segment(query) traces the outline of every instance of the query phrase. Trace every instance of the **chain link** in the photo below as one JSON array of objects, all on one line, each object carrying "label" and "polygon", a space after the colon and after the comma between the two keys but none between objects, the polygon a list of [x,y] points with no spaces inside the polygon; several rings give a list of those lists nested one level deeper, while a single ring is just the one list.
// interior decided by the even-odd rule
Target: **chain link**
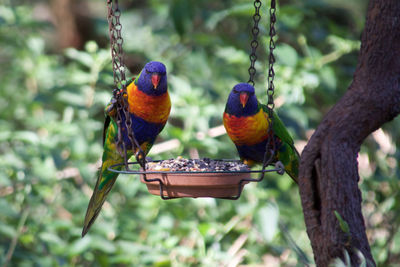
[{"label": "chain link", "polygon": [[125,69],[123,59],[123,50],[122,46],[123,42],[123,39],[121,34],[122,26],[120,22],[120,18],[121,12],[118,5],[118,0],[107,0],[108,14],[107,18],[109,26],[109,33],[111,48],[112,62],[113,68],[114,84],[119,88],[125,89],[126,84],[125,83],[126,79],[125,74]]},{"label": "chain link", "polygon": [[256,50],[258,46],[258,43],[257,39],[259,32],[259,30],[258,25],[261,18],[260,12],[260,8],[262,4],[263,3],[259,0],[255,0],[254,2],[255,12],[253,16],[254,25],[252,29],[253,40],[252,40],[250,44],[251,46],[251,53],[249,57],[250,59],[250,66],[248,70],[249,74],[249,78],[248,83],[250,83],[254,86],[255,85],[254,81],[255,73],[256,75],[255,63],[257,59]]},{"label": "chain link", "polygon": [[269,137],[266,145],[266,151],[264,155],[263,164],[263,172],[265,168],[272,163],[275,158],[276,151],[277,147],[277,141],[273,129],[274,118],[273,117],[273,110],[275,106],[273,97],[275,88],[274,84],[274,80],[275,74],[273,66],[275,62],[274,50],[276,46],[275,43],[274,38],[276,34],[275,26],[276,18],[276,0],[271,0],[270,12],[270,28],[269,35],[270,39],[269,44],[269,57],[267,85],[268,87],[267,92],[268,100],[267,104],[268,110],[268,114],[270,121],[268,128],[268,133]]},{"label": "chain link", "polygon": [[276,4],[275,0],[271,0],[270,15],[270,29],[269,34],[270,38],[269,47],[269,56],[268,77],[268,87],[267,91],[268,99],[268,103],[267,105],[269,109],[269,115],[271,119],[273,115],[273,110],[275,106],[273,97],[274,95],[274,90],[275,88],[274,83],[275,73],[274,68],[273,66],[276,60],[274,54],[274,50],[276,46],[275,43],[274,38],[276,34],[275,26],[276,18]]},{"label": "chain link", "polygon": [[[118,0],[107,0],[109,31],[113,69],[114,85],[121,90],[114,90],[114,94],[113,96],[116,100],[117,113],[116,120],[118,127],[118,133],[117,148],[124,158],[125,167],[129,171],[127,154],[127,150],[131,149],[136,152],[136,158],[144,170],[145,168],[145,154],[141,148],[133,133],[131,117],[129,111],[129,104],[127,100],[125,69],[123,61],[123,39],[121,33],[122,27],[120,20],[121,12],[118,5]],[[130,142],[131,146],[128,147],[123,140],[123,129],[126,129],[128,138]],[[122,125],[122,114],[124,114],[125,121],[125,125]]]}]

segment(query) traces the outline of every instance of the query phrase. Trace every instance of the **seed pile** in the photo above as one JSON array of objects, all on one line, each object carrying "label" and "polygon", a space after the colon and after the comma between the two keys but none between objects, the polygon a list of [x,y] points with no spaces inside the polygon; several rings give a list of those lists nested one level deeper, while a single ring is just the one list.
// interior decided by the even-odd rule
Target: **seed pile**
[{"label": "seed pile", "polygon": [[177,159],[171,159],[165,160],[158,162],[148,162],[146,165],[146,170],[151,171],[170,171],[174,172],[179,171],[188,171],[197,172],[214,171],[218,172],[229,171],[248,171],[249,167],[247,165],[240,162],[231,162],[216,160],[212,160],[208,158],[198,159],[187,159],[180,157],[175,158]]}]

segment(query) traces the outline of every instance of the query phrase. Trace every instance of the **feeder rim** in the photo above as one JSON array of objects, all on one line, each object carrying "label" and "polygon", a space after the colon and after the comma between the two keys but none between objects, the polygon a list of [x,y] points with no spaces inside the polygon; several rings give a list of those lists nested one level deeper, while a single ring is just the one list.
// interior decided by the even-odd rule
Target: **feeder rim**
[{"label": "feeder rim", "polygon": [[[236,174],[247,173],[260,173],[273,172],[277,172],[281,171],[281,168],[266,169],[266,167],[263,171],[262,169],[258,170],[248,170],[226,171],[154,171],[132,170],[118,170],[114,168],[121,166],[125,166],[125,164],[123,163],[116,163],[118,164],[114,164],[107,168],[107,170],[115,173],[124,174],[141,174],[139,175],[148,174],[203,174],[233,174],[238,173]],[[240,162],[240,160],[218,159],[216,160],[213,161],[237,162]],[[136,161],[134,162],[129,162],[126,164],[131,165],[139,165],[140,163]],[[154,161],[150,161],[153,162],[160,162],[164,160],[156,160]]]}]

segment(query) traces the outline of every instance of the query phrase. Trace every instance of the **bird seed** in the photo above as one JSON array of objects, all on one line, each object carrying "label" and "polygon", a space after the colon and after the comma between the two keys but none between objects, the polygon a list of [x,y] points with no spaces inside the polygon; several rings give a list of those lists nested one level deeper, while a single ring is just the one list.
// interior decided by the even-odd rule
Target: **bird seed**
[{"label": "bird seed", "polygon": [[225,172],[246,171],[250,171],[249,167],[245,164],[241,162],[237,161],[231,161],[213,160],[208,158],[196,159],[186,159],[180,156],[175,159],[170,159],[157,162],[148,162],[146,165],[146,171],[161,171],[182,172],[180,171],[189,172]]}]

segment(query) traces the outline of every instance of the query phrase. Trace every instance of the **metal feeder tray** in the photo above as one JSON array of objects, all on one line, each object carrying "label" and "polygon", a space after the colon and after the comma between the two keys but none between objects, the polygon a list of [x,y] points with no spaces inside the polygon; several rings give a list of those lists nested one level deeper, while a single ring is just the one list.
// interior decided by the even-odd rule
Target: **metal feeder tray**
[{"label": "metal feeder tray", "polygon": [[[109,167],[108,170],[114,172],[122,174],[140,174],[141,182],[146,184],[150,194],[161,196],[164,200],[176,198],[190,197],[194,198],[203,197],[208,197],[235,200],[239,198],[242,192],[244,185],[250,182],[259,182],[263,179],[266,172],[276,172],[279,174],[284,174],[284,165],[280,162],[276,162],[275,168],[271,169],[236,171],[151,171],[135,170],[119,170],[116,168],[124,167],[125,163],[115,164]],[[260,173],[260,177],[256,179],[251,177],[251,173]],[[236,162],[241,162],[238,160],[215,160],[213,161]],[[128,162],[128,165],[139,165],[139,162]],[[155,162],[162,162],[160,161],[152,161]]]}]

